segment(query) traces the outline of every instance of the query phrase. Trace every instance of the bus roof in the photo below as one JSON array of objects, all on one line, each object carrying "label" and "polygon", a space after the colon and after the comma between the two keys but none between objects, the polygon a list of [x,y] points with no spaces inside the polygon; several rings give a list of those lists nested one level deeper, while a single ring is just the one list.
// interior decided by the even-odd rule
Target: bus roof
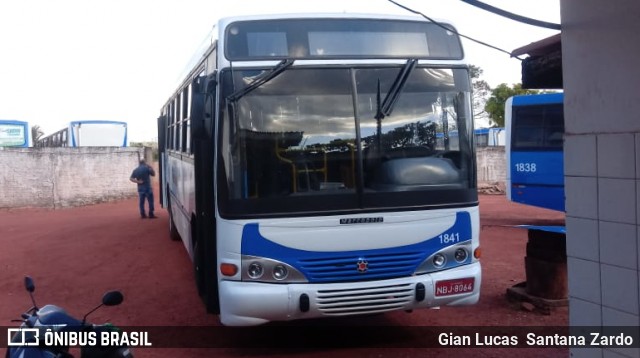
[{"label": "bus roof", "polygon": [[24,121],[15,120],[9,119],[0,119],[0,123],[2,124],[6,124],[23,125],[28,125],[28,122]]},{"label": "bus roof", "polygon": [[85,124],[116,124],[127,125],[127,122],[120,121],[102,120],[79,120],[77,121],[72,121],[71,120],[70,125]]},{"label": "bus roof", "polygon": [[546,104],[563,103],[563,93],[542,93],[544,94],[521,95],[513,96],[512,106],[520,106],[535,105]]},{"label": "bus roof", "polygon": [[[220,18],[218,22],[221,27],[235,21],[241,21],[279,19],[319,19],[323,18],[332,19],[380,19],[401,20],[412,21],[431,22],[420,15],[400,15],[376,13],[347,13],[294,13],[272,14],[249,15],[243,16],[233,16]],[[434,19],[435,21],[453,25],[450,21],[441,19]]]}]

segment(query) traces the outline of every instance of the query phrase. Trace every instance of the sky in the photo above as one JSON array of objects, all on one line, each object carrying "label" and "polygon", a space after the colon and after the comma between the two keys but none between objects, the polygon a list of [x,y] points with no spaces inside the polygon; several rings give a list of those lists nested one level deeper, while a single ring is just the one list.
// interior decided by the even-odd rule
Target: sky
[{"label": "sky", "polygon": [[[328,12],[410,14],[387,0],[232,0],[22,0],[0,2],[0,118],[27,121],[31,126],[39,125],[47,135],[62,128],[72,120],[114,120],[128,122],[130,142],[156,140],[156,121],[162,106],[174,90],[187,64],[220,17],[269,13],[287,13]],[[553,35],[559,31],[522,24],[482,10],[458,0],[396,0],[402,4],[437,19],[451,21],[461,33],[511,52],[517,48]],[[468,62],[483,69],[482,77],[492,88],[502,83],[512,84],[521,82],[520,61],[504,53],[479,45],[468,40],[462,40]],[[560,24],[560,0],[483,0],[487,4],[528,17]]]}]

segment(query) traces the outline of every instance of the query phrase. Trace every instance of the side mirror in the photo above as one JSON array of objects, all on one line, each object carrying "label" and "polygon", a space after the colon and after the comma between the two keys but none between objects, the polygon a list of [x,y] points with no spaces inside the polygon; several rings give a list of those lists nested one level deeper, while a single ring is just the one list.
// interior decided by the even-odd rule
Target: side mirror
[{"label": "side mirror", "polygon": [[123,302],[123,294],[119,291],[109,291],[104,294],[102,300],[102,304],[96,307],[84,316],[81,325],[84,326],[87,318],[90,314],[99,308],[103,306],[113,306],[118,305]]},{"label": "side mirror", "polygon": [[214,72],[207,77],[201,76],[196,78],[192,83],[191,110],[189,114],[191,121],[191,137],[194,139],[203,139],[212,134],[213,113],[207,113],[207,111],[215,111],[215,101],[217,84],[216,77],[216,72]]},{"label": "side mirror", "polygon": [[33,293],[35,291],[35,287],[33,279],[29,276],[26,276],[24,279],[24,284],[25,288],[29,293]]},{"label": "side mirror", "polygon": [[103,295],[102,302],[103,305],[108,306],[114,306],[118,305],[122,303],[124,298],[122,293],[119,291],[109,291]]}]

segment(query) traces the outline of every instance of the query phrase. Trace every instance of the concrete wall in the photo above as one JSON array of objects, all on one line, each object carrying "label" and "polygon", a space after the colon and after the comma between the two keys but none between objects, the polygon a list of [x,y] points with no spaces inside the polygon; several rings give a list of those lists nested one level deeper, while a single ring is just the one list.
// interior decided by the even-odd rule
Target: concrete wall
[{"label": "concrete wall", "polygon": [[37,207],[57,208],[91,204],[129,197],[136,195],[136,186],[128,180],[140,157],[149,157],[151,151],[140,148],[85,147],[87,148],[46,148],[0,149],[0,208]]},{"label": "concrete wall", "polygon": [[505,192],[506,168],[505,147],[478,147],[476,156],[477,166],[477,172],[478,188],[480,192],[492,194],[500,194]]},{"label": "concrete wall", "polygon": [[[563,69],[565,101],[565,168],[567,244],[570,314],[570,325],[575,326],[640,326],[640,247],[639,243],[640,225],[640,93],[637,88],[640,83],[640,42],[637,37],[640,30],[640,0],[561,0]],[[640,357],[640,350],[595,349],[589,352],[572,349],[573,356],[608,357],[619,356]]]},{"label": "concrete wall", "polygon": [[[40,207],[57,208],[92,204],[135,196],[137,192],[136,187],[128,179],[132,171],[137,165],[139,159],[142,155],[151,163],[151,148],[124,148],[89,147],[85,148],[48,148],[0,149],[0,208]],[[504,193],[505,169],[505,158],[504,147],[484,147],[478,149],[477,155],[478,171],[478,187],[481,192],[495,194]]]}]

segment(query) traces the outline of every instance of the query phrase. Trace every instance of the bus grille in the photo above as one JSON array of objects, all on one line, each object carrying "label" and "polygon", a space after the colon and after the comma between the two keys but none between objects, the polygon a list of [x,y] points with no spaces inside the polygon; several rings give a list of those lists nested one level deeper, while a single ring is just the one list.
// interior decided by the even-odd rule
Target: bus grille
[{"label": "bus grille", "polygon": [[[305,259],[298,261],[298,267],[305,275],[310,282],[336,282],[357,281],[403,277],[413,275],[419,264],[425,259],[425,252],[405,252],[403,253],[383,254],[362,256],[352,255],[340,257],[332,257]],[[366,261],[366,270],[362,271],[358,271],[358,262]]]},{"label": "bus grille", "polygon": [[396,285],[367,288],[331,290],[322,290],[318,291],[317,300],[318,309],[325,315],[336,316],[377,313],[400,309],[411,302],[414,298],[414,293],[411,284]]}]

